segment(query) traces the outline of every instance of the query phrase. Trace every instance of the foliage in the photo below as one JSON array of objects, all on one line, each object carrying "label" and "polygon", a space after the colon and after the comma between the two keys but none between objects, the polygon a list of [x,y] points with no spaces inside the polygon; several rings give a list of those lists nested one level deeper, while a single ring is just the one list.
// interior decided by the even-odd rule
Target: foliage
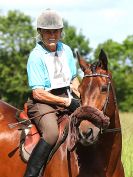
[{"label": "foliage", "polygon": [[64,34],[63,42],[67,44],[72,48],[74,54],[75,51],[73,50],[77,49],[78,49],[78,50],[82,56],[84,56],[91,52],[92,49],[89,46],[89,40],[84,38],[86,37],[81,33],[83,32],[79,32],[79,34],[76,33],[76,31],[75,27],[68,25],[68,24],[65,20],[64,26],[64,30],[65,36]]},{"label": "foliage", "polygon": [[34,36],[34,31],[32,26],[32,22],[30,17],[18,11],[9,11],[7,15],[8,16],[0,16],[0,72],[1,70],[0,77],[0,81],[1,85],[0,90],[0,98],[16,106],[21,105],[23,103],[27,93],[27,85],[26,66],[27,60],[29,53],[33,46],[33,41],[32,37]]},{"label": "foliage", "polygon": [[[73,52],[75,58],[76,56],[76,55],[75,51],[77,50],[81,53],[79,54],[85,57],[92,51],[92,48],[89,47],[89,40],[85,38],[85,37],[80,30],[79,34],[76,33],[76,28],[73,26],[68,25],[68,24],[65,20],[64,22],[64,36],[62,41],[66,44],[68,44],[71,48]],[[79,75],[79,79],[81,82],[81,78],[80,73],[82,72],[79,66],[78,61],[77,63],[77,68]]]}]

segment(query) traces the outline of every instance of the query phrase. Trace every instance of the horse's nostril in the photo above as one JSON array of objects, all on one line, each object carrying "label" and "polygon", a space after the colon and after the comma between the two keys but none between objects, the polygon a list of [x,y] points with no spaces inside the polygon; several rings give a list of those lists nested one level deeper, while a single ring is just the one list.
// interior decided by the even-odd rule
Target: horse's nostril
[{"label": "horse's nostril", "polygon": [[80,135],[83,139],[87,139],[88,137],[93,136],[93,130],[94,129],[90,128],[86,131],[88,132],[84,132],[80,131]]},{"label": "horse's nostril", "polygon": [[87,139],[91,134],[92,136],[93,132],[92,128],[89,128],[87,133],[86,135]]}]

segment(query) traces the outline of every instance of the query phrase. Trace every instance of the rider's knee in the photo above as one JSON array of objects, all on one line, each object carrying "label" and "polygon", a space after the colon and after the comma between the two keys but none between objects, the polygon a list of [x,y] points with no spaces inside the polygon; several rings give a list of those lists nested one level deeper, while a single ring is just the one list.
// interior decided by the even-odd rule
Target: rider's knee
[{"label": "rider's knee", "polygon": [[50,131],[46,133],[47,132],[43,133],[43,137],[47,143],[52,144],[50,145],[55,145],[56,141],[57,142],[59,135],[59,133],[56,129],[55,131]]}]

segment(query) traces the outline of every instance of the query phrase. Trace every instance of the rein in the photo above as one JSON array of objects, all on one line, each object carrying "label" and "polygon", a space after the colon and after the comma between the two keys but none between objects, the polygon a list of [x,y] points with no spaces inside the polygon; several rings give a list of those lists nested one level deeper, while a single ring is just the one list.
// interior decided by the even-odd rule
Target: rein
[{"label": "rein", "polygon": [[[105,114],[108,103],[109,105],[109,100],[110,88],[112,88],[114,100],[115,105],[116,103],[116,101],[115,92],[112,85],[111,78],[108,74],[93,73],[91,74],[87,74],[83,76],[86,77],[105,77],[109,79],[109,81],[107,87],[107,94],[103,108],[103,113]],[[101,129],[101,134],[108,133],[117,132],[121,132],[121,128],[114,128],[110,129],[106,128],[108,129]]]},{"label": "rein", "polygon": [[[83,76],[86,77],[98,77],[96,76],[100,77],[98,76],[103,77],[105,77],[109,79],[109,81],[107,85],[107,94],[105,102],[103,108],[103,113],[105,114],[107,106],[109,102],[109,93],[111,86],[113,91],[113,89],[110,76],[106,74],[94,73],[91,74],[87,74]],[[116,99],[114,94],[114,90],[113,93],[114,99],[114,103],[116,103]]]},{"label": "rein", "polygon": [[101,130],[101,134],[108,133],[121,132],[121,128],[113,128],[111,129],[105,129]]}]

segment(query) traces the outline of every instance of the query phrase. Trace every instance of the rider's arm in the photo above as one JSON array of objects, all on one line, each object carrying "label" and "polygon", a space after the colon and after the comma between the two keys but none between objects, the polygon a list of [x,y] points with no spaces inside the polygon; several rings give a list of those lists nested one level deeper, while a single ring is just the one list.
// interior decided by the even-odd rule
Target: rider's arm
[{"label": "rider's arm", "polygon": [[52,94],[52,93],[49,92],[41,88],[37,88],[36,90],[35,88],[32,92],[33,96],[34,99],[45,103],[46,101],[46,103],[50,103],[54,104],[61,105],[68,107],[70,105],[71,101],[69,98],[60,97]]}]

